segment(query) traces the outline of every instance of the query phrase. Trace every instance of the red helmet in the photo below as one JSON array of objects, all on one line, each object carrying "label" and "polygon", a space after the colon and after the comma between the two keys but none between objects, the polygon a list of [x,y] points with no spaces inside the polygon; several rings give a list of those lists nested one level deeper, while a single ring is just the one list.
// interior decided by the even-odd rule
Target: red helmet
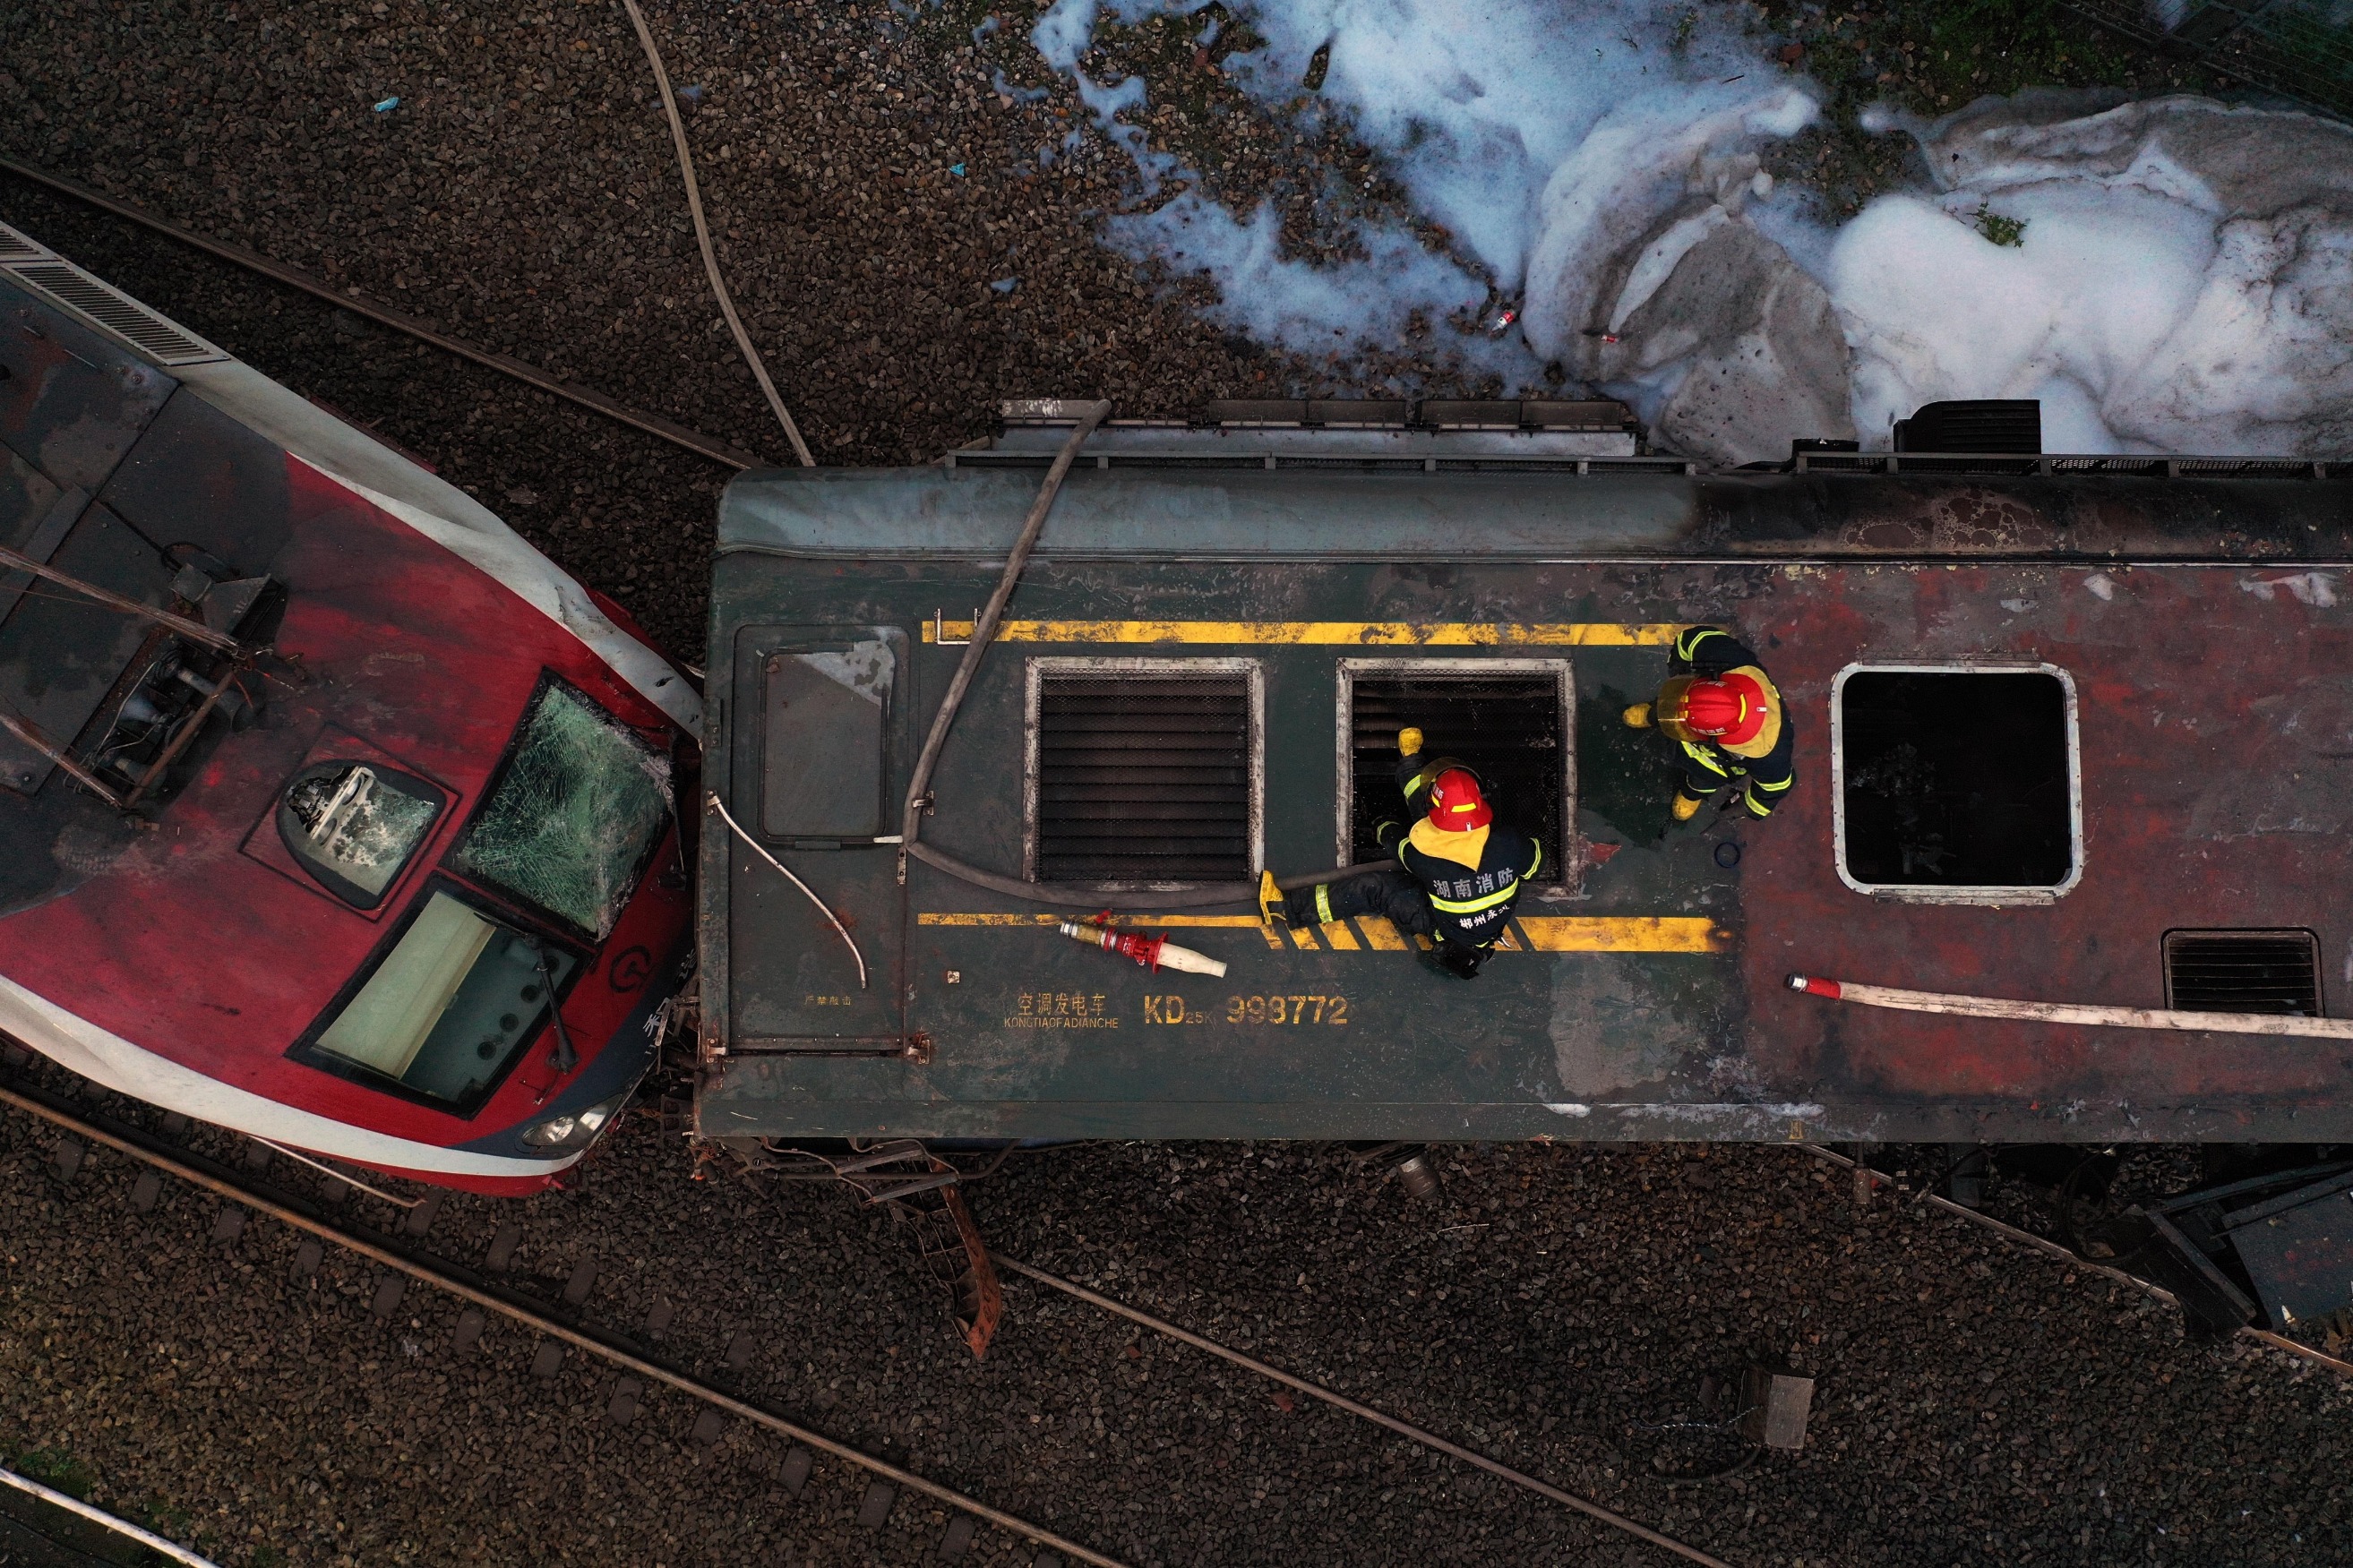
[{"label": "red helmet", "polygon": [[1475,775],[1463,767],[1449,767],[1440,772],[1431,787],[1429,816],[1432,824],[1442,831],[1467,832],[1488,826],[1493,820],[1493,812],[1484,800]]},{"label": "red helmet", "polygon": [[1659,719],[1665,724],[1679,725],[1694,732],[1736,744],[1753,739],[1762,729],[1767,713],[1763,690],[1753,679],[1737,672],[1728,672],[1720,679],[1692,679],[1678,690],[1662,690]]}]

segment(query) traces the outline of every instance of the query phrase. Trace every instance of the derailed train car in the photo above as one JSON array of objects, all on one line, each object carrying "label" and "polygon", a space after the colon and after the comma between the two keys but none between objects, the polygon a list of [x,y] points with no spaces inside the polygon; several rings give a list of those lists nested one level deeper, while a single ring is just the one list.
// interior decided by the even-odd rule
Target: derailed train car
[{"label": "derailed train car", "polygon": [[[1387,1140],[1675,1138],[2007,1142],[2353,1140],[2343,1016],[2353,980],[2353,463],[1972,451],[1947,435],[1938,454],[1803,450],[1773,469],[1712,473],[1649,455],[1575,405],[1238,405],[1194,426],[1109,423],[1085,440],[941,751],[906,854],[902,807],[928,731],[1074,410],[1024,405],[1001,440],[923,469],[746,474],[725,494],[714,578],[700,927],[703,1033],[698,1131],[751,1152],[841,1138],[1272,1137]],[[1484,774],[1501,814],[1543,842],[1546,859],[1493,962],[1468,985],[1430,968],[1387,920],[1269,928],[1239,895],[1205,908],[1199,891],[1376,859],[1375,823],[1398,813],[1392,736],[1409,723]],[[1620,716],[1656,689],[1680,628],[1729,626],[1763,655],[1797,725],[1797,784],[1772,817],[1669,822],[1670,753]],[[1227,964],[1223,979],[1145,968],[1057,934],[1100,908],[1117,930],[1173,939]],[[1873,984],[2025,1016],[1986,1017],[1853,1006]],[[2277,1033],[2183,1028],[2201,1010]]]},{"label": "derailed train car", "polygon": [[700,721],[699,695],[608,605],[580,588],[467,494],[13,230],[0,233],[0,1031],[111,1089],[297,1150],[491,1193],[534,1191],[577,1161],[649,1066],[656,1022],[682,977],[691,913],[670,781]]}]

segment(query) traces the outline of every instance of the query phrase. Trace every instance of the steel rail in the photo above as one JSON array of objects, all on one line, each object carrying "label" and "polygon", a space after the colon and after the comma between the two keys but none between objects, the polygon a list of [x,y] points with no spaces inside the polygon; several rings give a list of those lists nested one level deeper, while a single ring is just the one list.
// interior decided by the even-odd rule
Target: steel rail
[{"label": "steel rail", "polygon": [[[1929,1205],[1989,1230],[2014,1243],[2137,1289],[2158,1300],[2179,1308],[2179,1297],[2165,1288],[2116,1268],[2086,1258],[2062,1245],[1928,1191],[1920,1194]],[[2353,1363],[2269,1330],[2242,1325],[2235,1331],[2237,1337],[2287,1352],[2328,1368],[2343,1376],[2353,1377]],[[1895,1187],[1894,1176],[1817,1143],[1802,1145],[1815,1157],[1856,1173],[1873,1186]]]},{"label": "steel rail", "polygon": [[213,1561],[164,1538],[58,1489],[44,1485],[5,1468],[0,1468],[0,1483],[97,1525],[189,1568],[219,1568]]},{"label": "steel rail", "polygon": [[1006,1269],[1217,1356],[1466,1463],[1707,1568],[1731,1568],[1723,1560],[1640,1523],[1600,1504],[1547,1483],[1419,1426],[1071,1281],[998,1253],[990,1254],[995,1262]]},{"label": "steel rail", "polygon": [[274,1199],[227,1174],[200,1156],[165,1150],[133,1128],[113,1131],[14,1086],[0,1083],[0,1101],[261,1214],[633,1373],[808,1446],[855,1464],[880,1477],[1097,1568],[1129,1568],[1121,1561],[786,1418],[630,1348],[615,1335],[563,1322],[522,1299],[452,1272],[424,1255],[368,1237]]},{"label": "steel rail", "polygon": [[744,470],[768,467],[764,459],[656,415],[641,412],[511,355],[483,349],[444,332],[417,317],[343,289],[300,268],[280,262],[236,243],[212,238],[127,202],[13,157],[0,153],[0,169],[261,276],[305,292],[409,336],[715,461]]}]

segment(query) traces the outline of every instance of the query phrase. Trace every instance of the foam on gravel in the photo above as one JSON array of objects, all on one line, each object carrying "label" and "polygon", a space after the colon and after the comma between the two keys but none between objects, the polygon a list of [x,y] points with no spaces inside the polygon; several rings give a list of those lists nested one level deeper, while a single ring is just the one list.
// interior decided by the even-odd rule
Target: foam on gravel
[{"label": "foam on gravel", "polygon": [[[1566,372],[1677,425],[1676,391],[1695,369],[1754,353],[1753,322],[1710,333],[1693,322],[1762,291],[1773,275],[1753,250],[1736,266],[1717,250],[1694,260],[1695,286],[1627,353],[1601,351],[1711,227],[1742,224],[1778,242],[1827,289],[1831,311],[1797,310],[1778,327],[1774,358],[1833,363],[1802,390],[1848,406],[1865,446],[1884,446],[1892,420],[1942,397],[2042,397],[2050,449],[2314,453],[2353,446],[2353,133],[2309,116],[2176,99],[2085,114],[2084,100],[1988,100],[1936,124],[1875,123],[1919,138],[1936,188],[1882,197],[1836,232],[1755,174],[1759,149],[1813,122],[1819,95],[1770,58],[1774,45],[1739,8],[1493,0],[1472,19],[1442,0],[1296,0],[1237,7],[1265,43],[1224,63],[1271,114],[1303,126],[1343,116],[1409,195],[1416,223],[1368,217],[1356,226],[1358,257],[1322,262],[1283,254],[1273,210],[1235,211],[1192,192],[1103,226],[1115,250],[1217,282],[1216,321],[1299,353],[1401,347],[1443,320],[1455,362],[1528,390]],[[1144,107],[1146,85],[1134,76],[1105,90],[1084,75],[1098,0],[1058,0],[1031,35],[1047,64],[1074,79],[1106,132],[1135,153],[1148,195],[1179,174],[1122,115]],[[1784,431],[1736,428],[1740,417],[1770,419],[1773,387],[1680,420],[1720,460],[1771,456]],[[1200,0],[1113,0],[1105,14],[1123,21],[1199,9]],[[1301,85],[1324,50],[1328,70],[1313,94]],[[1517,329],[1497,328],[1525,291]],[[1851,352],[1852,375],[1841,385],[1833,362]]]}]

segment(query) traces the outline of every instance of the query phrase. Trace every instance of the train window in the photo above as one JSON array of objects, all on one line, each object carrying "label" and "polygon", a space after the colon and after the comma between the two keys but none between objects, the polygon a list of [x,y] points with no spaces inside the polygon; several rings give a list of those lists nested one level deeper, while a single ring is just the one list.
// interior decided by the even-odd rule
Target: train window
[{"label": "train window", "polygon": [[2070,678],[2053,667],[1975,668],[1888,666],[1849,668],[1834,681],[1831,702],[1834,816],[1839,873],[1851,888],[1882,896],[1919,900],[1990,903],[2048,901],[2071,889],[2082,873],[2082,807],[2075,696]]},{"label": "train window", "polygon": [[761,826],[765,833],[782,837],[835,839],[870,838],[882,832],[887,752],[886,737],[895,662],[891,646],[878,637],[769,652],[762,664]]},{"label": "train window", "polygon": [[385,1085],[469,1116],[478,1109],[522,1050],[548,1026],[551,1004],[578,966],[579,956],[563,946],[519,929],[438,879],[363,981],[298,1049],[297,1055],[345,1076]]},{"label": "train window", "polygon": [[1259,663],[1243,659],[1036,658],[1028,670],[1027,859],[1030,876],[1038,881],[1219,881],[1255,876],[1261,859],[1263,681]]},{"label": "train window", "polygon": [[1566,659],[1346,659],[1340,664],[1340,761],[1337,854],[1344,864],[1388,858],[1376,835],[1382,821],[1405,819],[1409,812],[1396,781],[1398,732],[1408,726],[1423,730],[1426,756],[1457,758],[1477,773],[1498,815],[1545,845],[1544,863],[1534,881],[1557,882],[1562,879],[1564,827],[1573,821],[1573,679]]},{"label": "train window", "polygon": [[670,818],[669,760],[582,692],[551,675],[543,680],[484,800],[445,864],[451,869],[521,900],[600,940],[611,930]]},{"label": "train window", "polygon": [[281,794],[276,818],[280,834],[290,852],[313,879],[355,908],[375,909],[428,833],[447,801],[443,792],[414,776],[372,763],[329,761],[302,769]]}]

